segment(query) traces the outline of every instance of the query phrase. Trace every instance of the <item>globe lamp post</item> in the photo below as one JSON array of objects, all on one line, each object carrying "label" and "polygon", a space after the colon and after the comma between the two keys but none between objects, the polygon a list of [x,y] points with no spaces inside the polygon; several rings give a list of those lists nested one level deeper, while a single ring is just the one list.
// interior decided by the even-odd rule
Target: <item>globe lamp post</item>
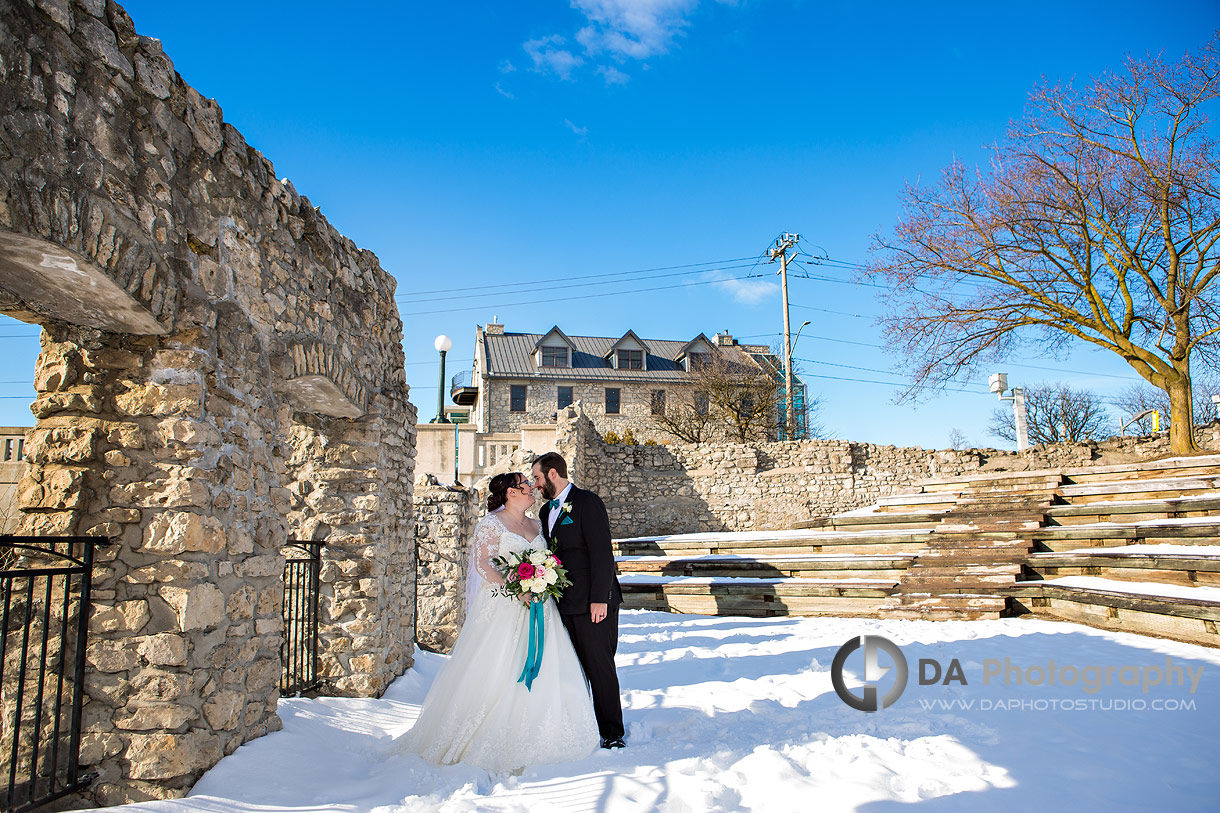
[{"label": "globe lamp post", "polygon": [[434,344],[435,349],[439,352],[440,358],[438,388],[438,408],[437,415],[431,423],[449,423],[444,413],[445,383],[445,355],[452,346],[452,340],[447,336],[443,334],[436,337]]}]

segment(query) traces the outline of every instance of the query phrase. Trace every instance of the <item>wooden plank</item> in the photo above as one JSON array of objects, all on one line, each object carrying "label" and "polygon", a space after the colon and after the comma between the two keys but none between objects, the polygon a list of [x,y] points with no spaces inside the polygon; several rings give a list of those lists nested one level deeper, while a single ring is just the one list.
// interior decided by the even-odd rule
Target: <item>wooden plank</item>
[{"label": "wooden plank", "polygon": [[1214,647],[1220,646],[1220,636],[1215,631],[1215,623],[1204,619],[1124,608],[1113,609],[1064,599],[1052,599],[1046,605],[1029,608],[1034,616],[1075,622],[1104,629],[1161,637]]},{"label": "wooden plank", "polygon": [[1220,602],[1197,599],[1161,597],[1139,594],[1123,593],[1086,588],[1049,585],[1043,585],[1043,597],[1052,601],[1061,600],[1142,612],[1183,617],[1220,621]]}]

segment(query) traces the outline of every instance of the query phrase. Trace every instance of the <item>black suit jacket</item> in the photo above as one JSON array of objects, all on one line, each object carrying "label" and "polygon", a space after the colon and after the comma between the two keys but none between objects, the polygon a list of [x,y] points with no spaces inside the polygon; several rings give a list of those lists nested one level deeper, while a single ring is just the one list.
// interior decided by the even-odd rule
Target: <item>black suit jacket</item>
[{"label": "black suit jacket", "polygon": [[[622,603],[621,589],[617,579],[608,516],[603,502],[596,494],[573,485],[566,500],[573,507],[567,513],[562,511],[553,528],[549,530],[550,506],[545,503],[540,513],[540,520],[544,536],[549,546],[561,561],[572,584],[565,589],[557,604],[561,614],[574,614],[588,612],[590,603],[606,603],[612,607]],[[563,524],[566,517],[573,519],[571,523]]]}]

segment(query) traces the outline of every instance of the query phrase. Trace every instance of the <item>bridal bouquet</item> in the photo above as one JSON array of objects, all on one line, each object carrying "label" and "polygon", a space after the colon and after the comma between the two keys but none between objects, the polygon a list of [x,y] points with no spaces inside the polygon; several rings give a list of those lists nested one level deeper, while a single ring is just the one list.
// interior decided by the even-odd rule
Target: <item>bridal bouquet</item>
[{"label": "bridal bouquet", "polygon": [[561,595],[563,588],[569,586],[571,582],[557,556],[545,550],[532,550],[501,556],[492,557],[491,562],[505,577],[504,585],[499,591],[502,595],[519,598],[523,593],[532,593],[545,599],[549,597],[557,598]]}]

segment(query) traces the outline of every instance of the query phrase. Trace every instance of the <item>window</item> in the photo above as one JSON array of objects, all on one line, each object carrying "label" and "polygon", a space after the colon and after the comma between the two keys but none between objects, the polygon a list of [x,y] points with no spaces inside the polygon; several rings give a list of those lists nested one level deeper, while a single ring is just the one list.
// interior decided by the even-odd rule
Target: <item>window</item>
[{"label": "window", "polygon": [[557,408],[563,408],[569,406],[573,403],[573,386],[559,386],[557,389]]},{"label": "window", "polygon": [[696,391],[694,394],[694,403],[696,414],[702,417],[707,417],[709,410],[709,398],[707,393],[702,391]]},{"label": "window", "polygon": [[526,412],[526,401],[527,387],[524,385],[512,385],[510,392],[510,412]]},{"label": "window", "polygon": [[643,369],[643,350],[631,350],[621,349],[617,351],[617,369],[624,370],[639,370]]},{"label": "window", "polygon": [[660,416],[665,414],[665,390],[653,390],[651,397],[651,414],[655,416]]},{"label": "window", "polygon": [[621,390],[618,388],[607,388],[605,391],[605,408],[606,414],[620,414],[620,402]]},{"label": "window", "polygon": [[708,354],[701,352],[692,352],[687,355],[687,364],[688,370],[692,370],[704,369],[708,364]]},{"label": "window", "polygon": [[541,367],[568,367],[568,347],[557,347],[543,346],[541,349]]}]

